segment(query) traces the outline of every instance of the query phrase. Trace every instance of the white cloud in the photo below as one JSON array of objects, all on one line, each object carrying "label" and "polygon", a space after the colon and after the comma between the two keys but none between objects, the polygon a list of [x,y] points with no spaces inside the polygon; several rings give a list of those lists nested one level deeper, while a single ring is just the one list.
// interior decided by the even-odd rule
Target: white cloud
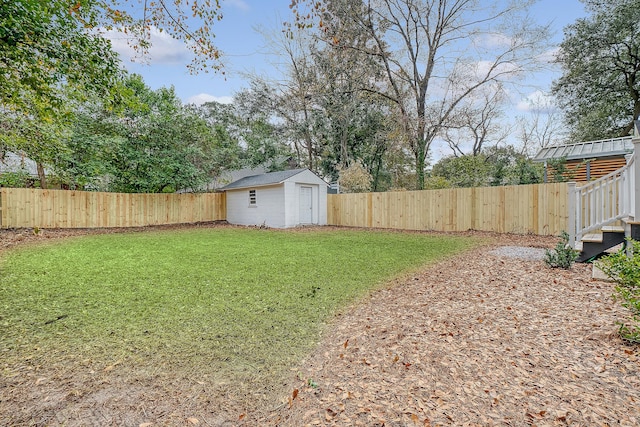
[{"label": "white cloud", "polygon": [[538,90],[537,91],[530,93],[526,98],[522,99],[518,102],[516,107],[518,111],[527,112],[540,111],[538,112],[546,113],[550,112],[556,109],[555,102],[555,98],[548,93]]},{"label": "white cloud", "polygon": [[111,41],[113,49],[118,53],[123,61],[142,62],[152,64],[166,64],[170,65],[183,64],[190,59],[191,54],[184,42],[174,38],[167,33],[159,31],[156,27],[152,27],[150,31],[150,41],[151,45],[148,56],[144,57],[130,45],[136,41],[133,37],[120,31],[114,30],[102,31],[103,36]]},{"label": "white cloud", "polygon": [[486,75],[490,72],[494,76],[500,74],[504,76],[508,76],[510,75],[515,77],[520,70],[516,63],[507,62],[499,64],[493,69],[492,68],[496,64],[492,61],[479,61],[476,65],[476,76],[479,78],[484,79]]},{"label": "white cloud", "polygon": [[250,6],[243,0],[226,0],[226,3],[229,3],[230,5],[235,7],[241,10],[246,11],[250,10]]},{"label": "white cloud", "polygon": [[557,58],[560,51],[560,47],[556,47],[552,49],[544,52],[537,57],[538,61],[545,64],[551,64],[555,62]]},{"label": "white cloud", "polygon": [[490,34],[485,34],[475,40],[475,44],[484,48],[492,49],[493,48],[502,48],[511,46],[513,43],[513,38],[504,34],[500,33],[488,33]]},{"label": "white cloud", "polygon": [[186,103],[190,104],[201,105],[208,102],[217,102],[223,104],[230,104],[234,101],[232,96],[216,96],[204,93],[201,93],[196,95],[192,96],[187,99]]}]

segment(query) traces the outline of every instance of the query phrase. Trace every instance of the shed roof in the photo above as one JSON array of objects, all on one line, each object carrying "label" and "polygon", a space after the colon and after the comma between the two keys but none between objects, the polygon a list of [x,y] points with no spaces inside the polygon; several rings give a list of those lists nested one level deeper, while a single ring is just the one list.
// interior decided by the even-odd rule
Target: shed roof
[{"label": "shed roof", "polygon": [[[284,171],[274,172],[244,177],[221,188],[221,190],[225,190],[272,185],[281,183],[288,179],[293,177],[306,171],[312,172],[307,169],[294,169]],[[319,176],[317,179],[320,180]]]},{"label": "shed roof", "polygon": [[633,148],[632,137],[623,137],[621,138],[609,139],[586,142],[545,147],[540,150],[533,160],[540,162],[552,159],[566,158],[568,160],[595,158],[617,156],[623,156],[633,152]]}]

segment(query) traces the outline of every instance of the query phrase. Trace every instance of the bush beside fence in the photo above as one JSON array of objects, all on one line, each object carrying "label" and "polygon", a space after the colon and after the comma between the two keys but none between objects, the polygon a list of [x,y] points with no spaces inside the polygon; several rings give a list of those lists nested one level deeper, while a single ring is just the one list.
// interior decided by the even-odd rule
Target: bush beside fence
[{"label": "bush beside fence", "polygon": [[545,184],[496,187],[372,193],[328,195],[328,221],[329,225],[417,230],[458,231],[474,230],[524,234],[555,235],[567,229],[568,221],[567,183]]},{"label": "bush beside fence", "polygon": [[225,195],[221,193],[175,194],[135,194],[11,188],[0,188],[0,228],[38,227],[43,228],[82,228],[127,227],[218,221],[226,219]]}]

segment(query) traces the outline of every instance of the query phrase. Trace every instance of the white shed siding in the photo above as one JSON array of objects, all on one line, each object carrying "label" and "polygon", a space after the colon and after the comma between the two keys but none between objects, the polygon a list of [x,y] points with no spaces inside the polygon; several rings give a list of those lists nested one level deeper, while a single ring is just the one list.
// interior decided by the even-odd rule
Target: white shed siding
[{"label": "white shed siding", "polygon": [[294,227],[299,224],[298,215],[299,217],[298,208],[298,197],[296,193],[297,187],[296,183],[293,181],[285,181],[283,185],[285,197],[284,210],[286,227]]},{"label": "white shed siding", "polygon": [[287,227],[292,227],[300,225],[300,213],[299,209],[300,201],[300,186],[308,186],[312,188],[313,213],[312,214],[312,224],[323,225],[327,225],[327,186],[323,181],[310,171],[305,171],[284,181],[286,209],[285,210],[285,215]]},{"label": "white shed siding", "polygon": [[[312,187],[312,224],[327,225],[327,184],[311,171],[305,170],[286,179],[277,184],[253,187],[248,187],[227,189],[227,221],[233,224],[246,225],[265,225],[276,228],[288,228],[300,225],[300,190],[301,186]],[[256,190],[256,206],[249,206],[249,190]]]},{"label": "white shed siding", "polygon": [[[270,227],[279,228],[284,228],[288,226],[285,220],[285,193],[282,185],[270,186],[232,190],[227,190],[227,222],[240,225],[260,225],[265,224]],[[249,207],[249,190],[256,189],[256,206]]]}]

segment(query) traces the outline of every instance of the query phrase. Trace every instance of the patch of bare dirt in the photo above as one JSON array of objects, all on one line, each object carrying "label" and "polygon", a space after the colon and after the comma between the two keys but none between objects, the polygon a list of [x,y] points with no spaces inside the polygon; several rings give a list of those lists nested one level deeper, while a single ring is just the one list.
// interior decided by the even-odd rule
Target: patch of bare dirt
[{"label": "patch of bare dirt", "polygon": [[[0,425],[76,426],[95,425],[132,426],[300,426],[311,425],[344,426],[487,426],[638,425],[640,421],[640,356],[638,348],[626,345],[617,337],[615,322],[628,314],[610,299],[613,284],[591,280],[590,266],[579,264],[569,271],[548,269],[542,261],[488,253],[500,247],[551,248],[558,240],[552,237],[514,236],[470,232],[466,234],[487,238],[491,245],[445,261],[396,282],[342,313],[333,321],[316,350],[277,385],[214,384],[199,372],[181,376],[157,366],[143,370],[132,361],[97,367],[93,362],[60,360],[44,367],[41,360],[25,360],[22,366],[5,366],[0,359]],[[34,235],[33,230],[0,231],[0,249],[22,244],[98,232],[138,232],[146,229],[114,230],[45,230]],[[238,391],[254,388],[251,396]]]},{"label": "patch of bare dirt", "polygon": [[126,233],[135,233],[153,231],[198,228],[225,227],[234,227],[223,221],[218,222],[212,222],[192,224],[168,225],[141,227],[119,228],[98,228],[76,229],[50,229],[30,228],[8,229],[0,229],[0,251],[20,245],[41,243],[54,240],[88,235],[103,234]]}]

